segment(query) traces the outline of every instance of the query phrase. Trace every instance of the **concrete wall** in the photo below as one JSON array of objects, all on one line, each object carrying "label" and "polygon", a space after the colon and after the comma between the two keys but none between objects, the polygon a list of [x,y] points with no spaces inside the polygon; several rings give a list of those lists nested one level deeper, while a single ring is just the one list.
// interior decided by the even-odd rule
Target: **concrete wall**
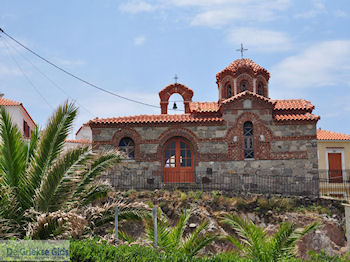
[{"label": "concrete wall", "polygon": [[80,129],[78,133],[76,135],[76,140],[85,140],[92,141],[92,132],[90,126],[84,125],[80,128]]},{"label": "concrete wall", "polygon": [[350,141],[325,141],[319,140],[318,143],[318,159],[319,169],[322,170],[326,170],[327,168],[326,155],[326,149],[329,148],[343,148],[344,150],[344,161],[345,167],[344,165],[343,169],[350,169]]}]

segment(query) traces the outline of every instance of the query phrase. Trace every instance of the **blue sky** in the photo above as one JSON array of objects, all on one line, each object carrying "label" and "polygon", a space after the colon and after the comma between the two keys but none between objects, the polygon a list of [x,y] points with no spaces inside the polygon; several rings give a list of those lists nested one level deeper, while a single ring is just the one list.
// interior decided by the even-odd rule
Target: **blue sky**
[{"label": "blue sky", "polygon": [[[270,97],[274,99],[303,98],[310,100],[316,107],[315,113],[321,116],[318,126],[326,129],[350,134],[350,4],[345,0],[184,0],[149,0],[114,1],[110,0],[42,1],[31,1],[1,0],[0,25],[5,31],[32,49],[71,72],[99,86],[124,96],[159,106],[158,91],[174,81],[173,76],[177,74],[180,82],[194,90],[193,101],[217,101],[218,97],[215,75],[241,55],[236,50],[243,43],[248,50],[245,55],[271,72],[270,85]],[[0,42],[0,92],[6,93],[4,97],[22,102],[37,123],[43,127],[54,108],[68,98],[75,100],[80,108],[80,113],[74,128],[75,132],[81,124],[95,117],[108,117],[141,114],[159,114],[160,110],[124,101],[96,90],[67,76],[41,61],[2,36]],[[169,100],[180,100],[175,94]]]}]

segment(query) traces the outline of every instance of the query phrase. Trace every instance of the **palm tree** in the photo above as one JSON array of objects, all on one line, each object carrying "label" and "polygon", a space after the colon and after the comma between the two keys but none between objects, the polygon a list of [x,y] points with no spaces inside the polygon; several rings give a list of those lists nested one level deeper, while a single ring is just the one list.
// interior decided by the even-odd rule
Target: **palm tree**
[{"label": "palm tree", "polygon": [[314,230],[318,227],[318,223],[313,223],[302,229],[297,229],[295,224],[285,222],[280,225],[277,232],[274,235],[268,236],[264,230],[264,229],[256,225],[251,221],[247,221],[235,215],[228,214],[222,219],[222,223],[229,225],[234,229],[239,238],[232,236],[227,236],[226,239],[234,245],[244,256],[252,261],[266,262],[283,261],[293,258],[296,254],[296,244],[299,239],[306,234]]},{"label": "palm tree", "polygon": [[93,182],[102,172],[120,162],[121,156],[115,152],[107,152],[100,155],[93,153],[88,147],[76,148],[63,152],[65,140],[72,128],[73,121],[77,114],[77,109],[73,103],[66,102],[60,106],[49,120],[45,129],[39,134],[38,130],[34,131],[29,143],[23,139],[19,130],[12,122],[4,107],[0,111],[0,220],[7,224],[6,230],[0,230],[0,238],[7,237],[9,232],[17,232],[17,236],[23,237],[28,224],[33,218],[27,213],[34,212],[46,213],[76,207],[81,203],[87,204],[95,198],[101,196],[101,192],[105,192],[105,188],[99,189],[93,186]]},{"label": "palm tree", "polygon": [[[199,251],[217,239],[219,235],[207,233],[203,233],[208,229],[209,223],[207,219],[190,234],[184,237],[184,232],[191,214],[189,210],[185,209],[181,214],[179,218],[178,223],[173,227],[171,227],[167,219],[163,216],[158,216],[157,221],[157,245],[162,249],[167,252],[171,252],[178,251],[182,252],[186,254],[190,257],[197,255]],[[152,220],[148,220],[146,226],[146,233],[149,240],[154,241],[154,228]],[[162,212],[159,210],[158,215]]]}]

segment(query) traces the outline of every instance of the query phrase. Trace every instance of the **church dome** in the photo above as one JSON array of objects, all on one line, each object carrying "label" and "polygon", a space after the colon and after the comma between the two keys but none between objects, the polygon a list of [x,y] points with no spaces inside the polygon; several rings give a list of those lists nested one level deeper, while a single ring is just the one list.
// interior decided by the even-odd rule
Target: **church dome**
[{"label": "church dome", "polygon": [[265,76],[266,80],[268,81],[270,76],[269,72],[264,68],[257,64],[253,61],[251,59],[241,58],[243,59],[238,59],[233,62],[223,70],[216,74],[217,81],[221,81],[219,80],[225,76],[225,75],[230,74],[234,76],[241,73],[247,73],[249,72],[256,76],[257,75],[261,74]]},{"label": "church dome", "polygon": [[216,75],[219,92],[219,101],[222,101],[238,94],[245,91],[249,91],[268,98],[268,83],[270,76],[269,72],[264,68],[254,62],[250,59],[243,58],[236,60]]}]

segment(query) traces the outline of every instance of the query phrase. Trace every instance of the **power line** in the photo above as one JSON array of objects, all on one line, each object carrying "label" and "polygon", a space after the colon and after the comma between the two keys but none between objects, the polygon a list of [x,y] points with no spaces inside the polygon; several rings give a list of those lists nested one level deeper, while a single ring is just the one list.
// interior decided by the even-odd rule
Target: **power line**
[{"label": "power line", "polygon": [[122,96],[93,84],[86,80],[85,80],[74,74],[69,72],[61,67],[40,55],[23,44],[8,34],[0,28],[0,32],[7,36],[8,37],[22,47],[31,53],[47,63],[66,74],[90,86],[101,91],[125,100],[143,105],[155,108],[161,108],[158,106],[154,105],[135,100],[124,96]]},{"label": "power line", "polygon": [[8,54],[13,60],[21,72],[22,74],[29,83],[39,95],[51,109],[55,109],[54,108],[46,99],[40,92],[38,88],[36,86],[25,73],[22,68],[17,61],[14,56],[12,56],[10,49],[5,41],[0,37],[0,39],[2,39],[5,46],[7,48]]},{"label": "power line", "polygon": [[[69,99],[74,100],[76,99],[71,98],[69,94],[61,87],[54,81],[50,78],[43,72],[33,63],[25,56],[21,54],[15,46],[11,45],[11,43],[7,42],[7,40],[5,38],[2,40],[6,41],[9,46],[18,54],[30,64],[45,78],[54,86],[57,88],[69,98]],[[85,107],[81,104],[78,102],[76,102],[79,106],[89,113],[90,115],[94,117],[95,115]]]}]

